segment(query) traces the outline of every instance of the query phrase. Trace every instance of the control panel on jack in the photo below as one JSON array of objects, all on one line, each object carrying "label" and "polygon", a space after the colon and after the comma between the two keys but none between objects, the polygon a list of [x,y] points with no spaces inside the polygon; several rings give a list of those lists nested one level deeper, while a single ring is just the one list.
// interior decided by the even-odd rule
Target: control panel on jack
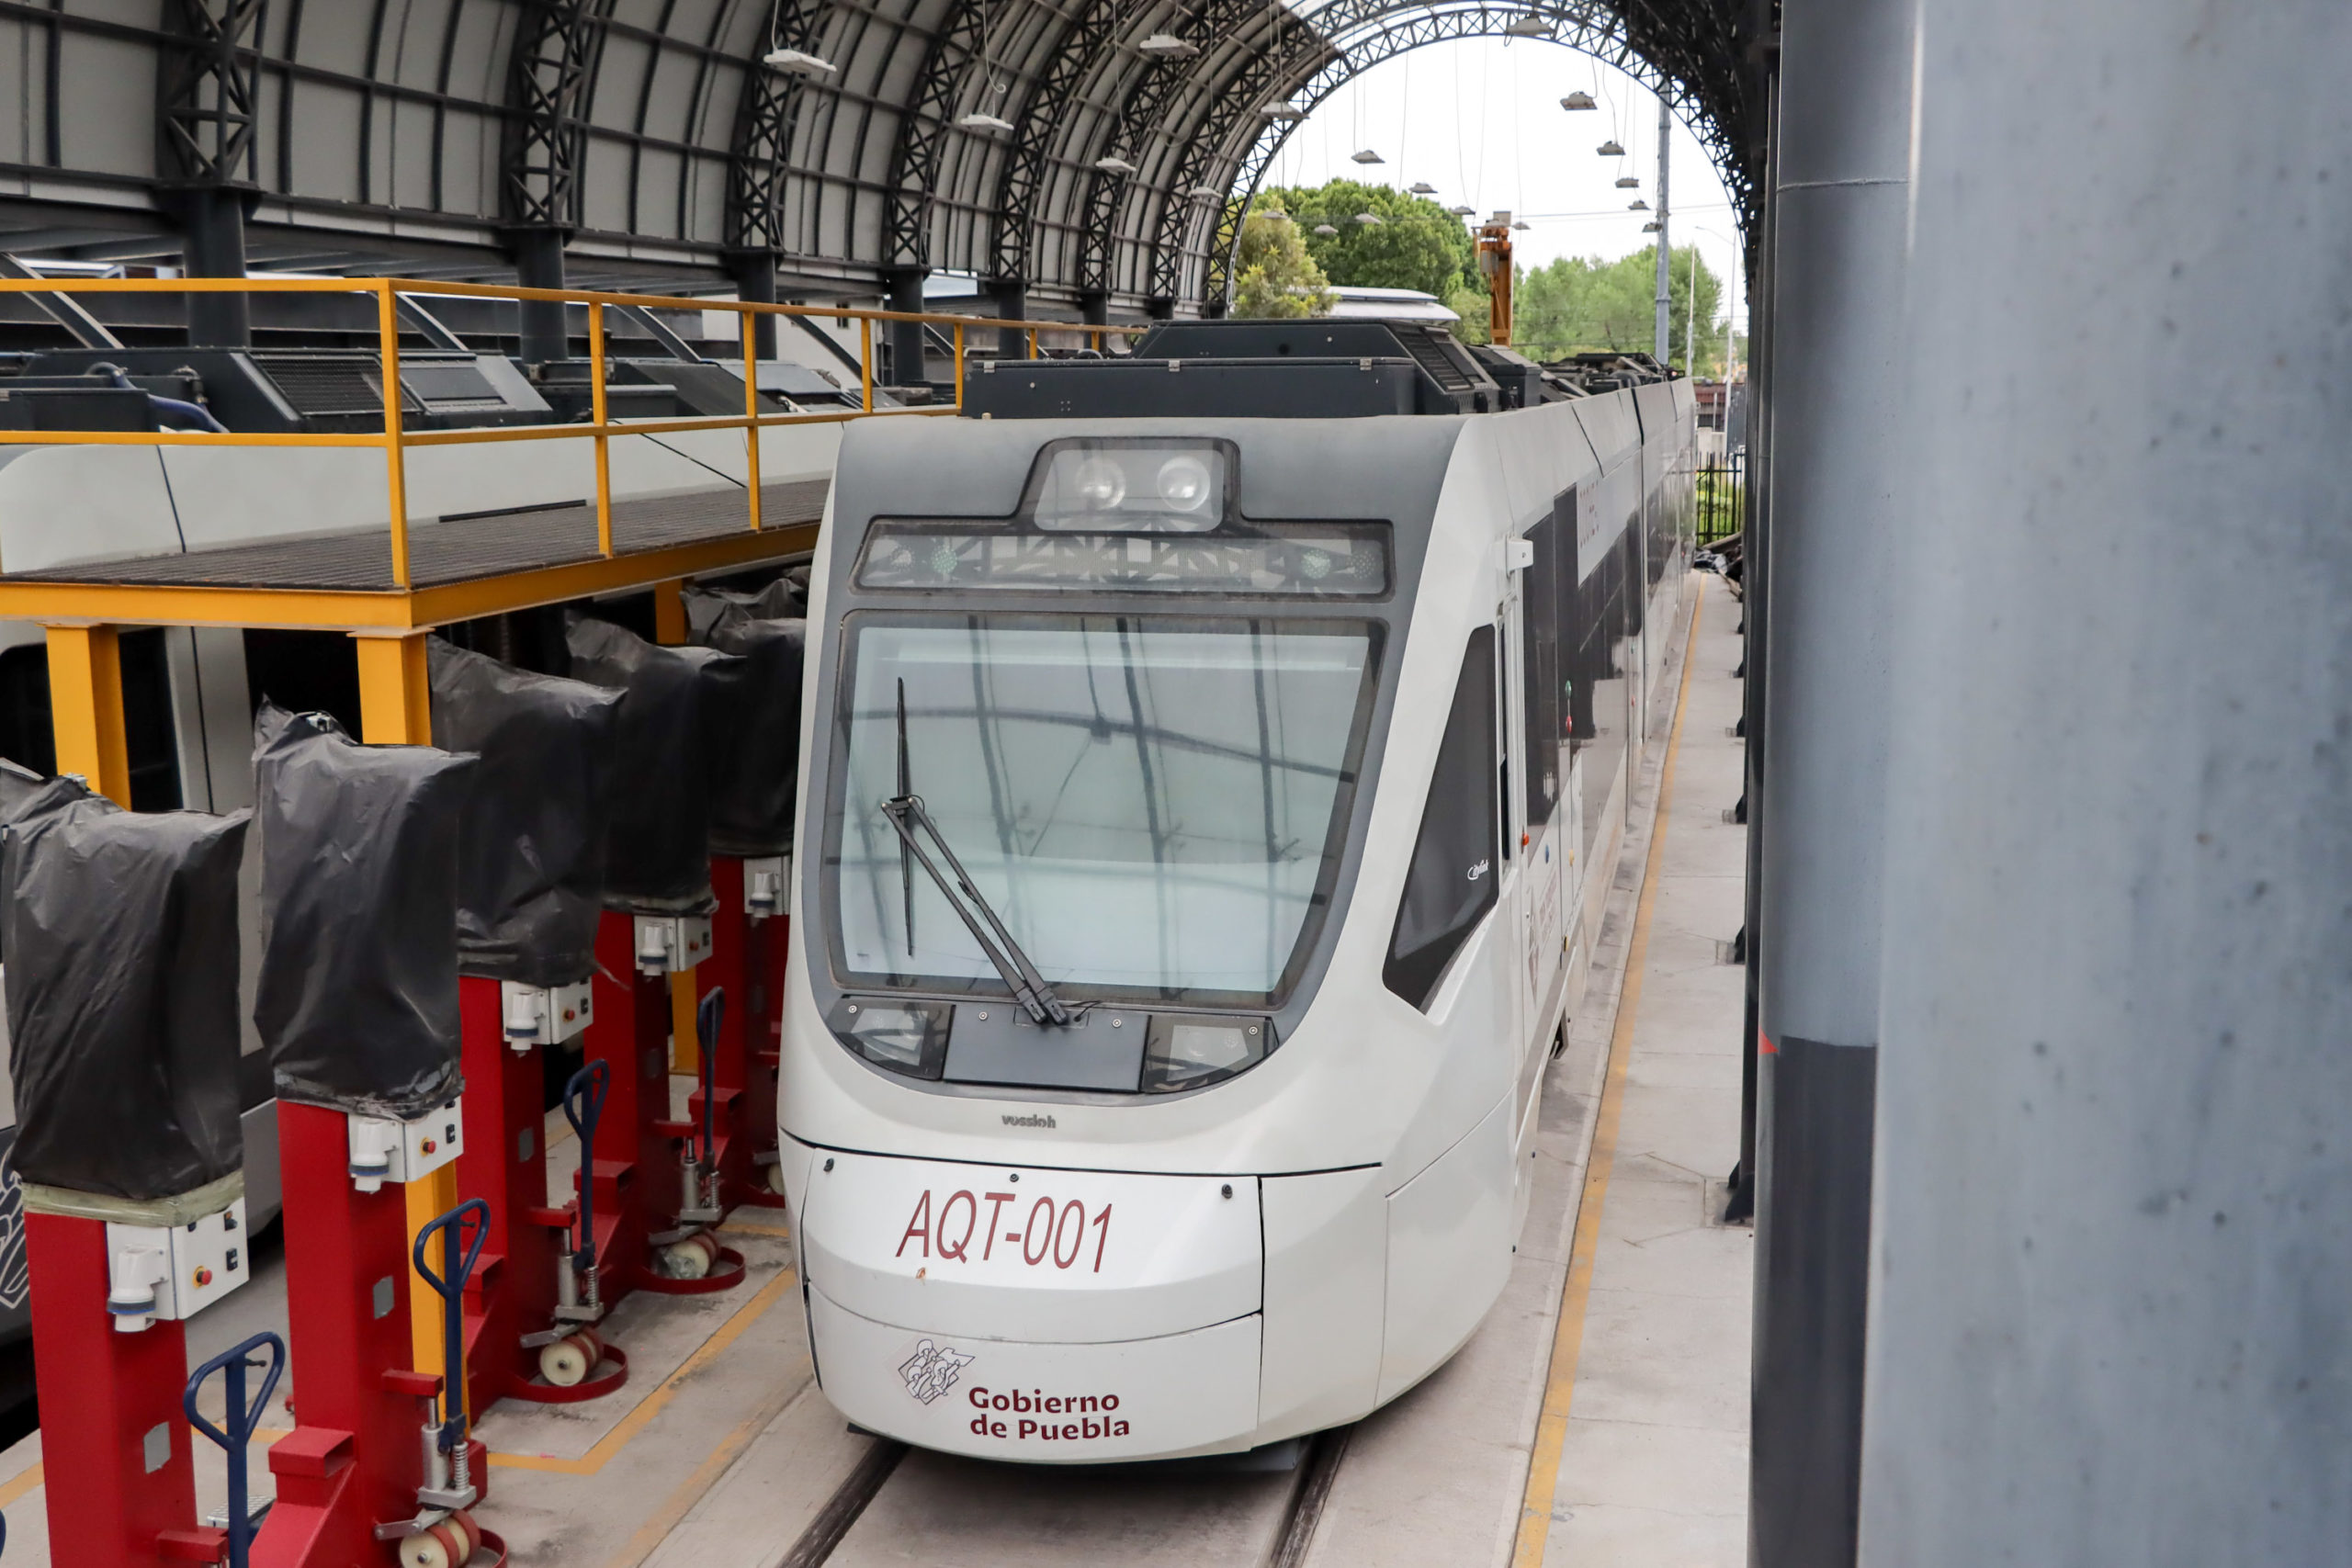
[{"label": "control panel on jack", "polygon": [[781,917],[788,908],[788,883],[791,861],[789,853],[778,856],[748,858],[742,863],[745,914],[754,919]]},{"label": "control panel on jack", "polygon": [[455,1160],[462,1151],[462,1120],[459,1099],[453,1100],[413,1122],[348,1113],[349,1171],[359,1192],[375,1192],[387,1183],[410,1183]]},{"label": "control panel on jack", "polygon": [[710,954],[713,925],[707,915],[638,916],[633,919],[637,967],[647,976],[692,970]]},{"label": "control panel on jack", "polygon": [[546,989],[512,981],[501,981],[501,998],[504,1034],[511,1049],[526,1053],[537,1045],[560,1043],[585,1032],[593,1018],[592,981],[586,979]]},{"label": "control panel on jack", "polygon": [[177,1226],[147,1226],[109,1223],[106,1226],[109,1269],[108,1309],[118,1332],[140,1332],[159,1320],[187,1320],[245,1282],[249,1275],[249,1247],[244,1201],[241,1196],[225,1211]]}]

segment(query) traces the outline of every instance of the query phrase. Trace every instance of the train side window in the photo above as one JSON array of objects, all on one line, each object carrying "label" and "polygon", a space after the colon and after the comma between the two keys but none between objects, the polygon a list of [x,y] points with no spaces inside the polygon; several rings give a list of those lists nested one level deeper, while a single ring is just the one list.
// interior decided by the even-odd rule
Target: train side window
[{"label": "train side window", "polygon": [[1496,636],[1490,625],[1474,630],[1465,652],[1415,846],[1383,976],[1388,989],[1419,1008],[1427,1008],[1451,959],[1495,903],[1499,854],[1493,781],[1498,777]]},{"label": "train side window", "polygon": [[[175,810],[183,804],[164,629],[150,627],[122,631],[119,642],[127,757],[133,809],[144,811]],[[57,773],[46,647],[36,643],[0,652],[0,754],[49,778]]]},{"label": "train side window", "polygon": [[1525,820],[1532,829],[1550,821],[1560,795],[1560,749],[1564,735],[1562,709],[1563,681],[1560,573],[1564,553],[1562,519],[1555,509],[1527,533],[1534,559],[1522,574],[1522,702],[1526,753]]}]

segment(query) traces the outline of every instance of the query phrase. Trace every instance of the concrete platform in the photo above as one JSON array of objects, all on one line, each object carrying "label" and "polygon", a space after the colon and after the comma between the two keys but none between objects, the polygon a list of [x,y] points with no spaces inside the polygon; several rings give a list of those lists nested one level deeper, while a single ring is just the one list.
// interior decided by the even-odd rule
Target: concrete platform
[{"label": "concrete platform", "polygon": [[[1505,1296],[1468,1347],[1419,1386],[1352,1428],[1265,1456],[1083,1470],[1002,1465],[901,1450],[851,1431],[816,1387],[780,1213],[748,1213],[726,1234],[751,1262],[751,1278],[719,1296],[632,1299],[615,1313],[614,1330],[632,1355],[632,1382],[612,1396],[573,1407],[496,1407],[479,1425],[493,1454],[485,1522],[506,1537],[517,1563],[587,1568],[948,1568],[1268,1563],[1279,1568],[1533,1567],[1728,1568],[1745,1561],[1750,1234],[1715,1222],[1737,1145],[1741,972],[1716,954],[1738,926],[1745,831],[1721,820],[1739,792],[1736,603],[1707,579],[1699,609],[1674,739],[1653,741],[1634,793],[1609,908],[1564,1055],[1549,1067],[1535,1192]],[[0,1455],[10,1563],[48,1562],[38,1437]],[[254,1285],[191,1327],[191,1357],[203,1357],[283,1316],[282,1292],[266,1269]],[[201,1506],[223,1502],[220,1461],[199,1446]],[[560,1190],[577,1151],[551,1126],[549,1176]],[[264,1443],[290,1426],[278,1411]]]}]

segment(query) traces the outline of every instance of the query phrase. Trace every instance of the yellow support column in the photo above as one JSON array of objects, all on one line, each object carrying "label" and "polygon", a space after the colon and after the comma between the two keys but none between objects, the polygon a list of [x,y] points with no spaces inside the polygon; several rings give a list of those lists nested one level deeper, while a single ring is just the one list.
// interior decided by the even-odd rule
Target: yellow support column
[{"label": "yellow support column", "polygon": [[[672,974],[671,980],[672,1020],[673,1027],[671,1060],[673,1072],[693,1074],[699,1073],[699,1054],[694,1028],[694,1016],[698,998],[693,971]],[[667,646],[684,646],[688,639],[688,625],[683,600],[684,580],[665,580],[654,585],[656,642]]]},{"label": "yellow support column", "polygon": [[[354,636],[358,667],[363,739],[368,744],[431,744],[430,702],[424,633]],[[457,1205],[457,1167],[452,1163],[402,1189],[411,1243],[423,1227]],[[443,1374],[443,1331],[440,1297],[421,1288],[411,1292],[411,1324],[413,1368],[417,1371]]]},{"label": "yellow support column", "polygon": [[130,805],[127,739],[122,704],[118,629],[108,626],[74,625],[46,627],[49,673],[57,771],[80,774],[93,790],[127,807]]}]

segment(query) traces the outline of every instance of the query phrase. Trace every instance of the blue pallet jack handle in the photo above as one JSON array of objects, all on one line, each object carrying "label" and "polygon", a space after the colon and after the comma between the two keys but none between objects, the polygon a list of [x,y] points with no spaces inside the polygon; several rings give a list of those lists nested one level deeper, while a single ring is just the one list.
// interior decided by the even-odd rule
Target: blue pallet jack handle
[{"label": "blue pallet jack handle", "polygon": [[696,1017],[701,1087],[701,1142],[700,1163],[707,1171],[714,1160],[715,1137],[713,1129],[714,1066],[715,1051],[725,1010],[725,992],[723,987],[714,987],[698,1004]]},{"label": "blue pallet jack handle", "polygon": [[593,1278],[597,1260],[594,1224],[594,1139],[609,1084],[609,1066],[604,1060],[590,1061],[571,1075],[564,1092],[562,1110],[575,1134],[581,1153],[582,1179],[579,1183],[579,1224],[572,1261],[574,1269]]},{"label": "blue pallet jack handle", "polygon": [[[285,1341],[274,1332],[261,1332],[202,1363],[187,1381],[182,1405],[190,1426],[225,1451],[228,1475],[228,1538],[230,1568],[246,1568],[254,1528],[249,1515],[248,1447],[288,1362]],[[217,1371],[224,1373],[227,1430],[216,1427],[198,1412],[199,1387]],[[247,1369],[257,1366],[267,1367],[258,1394],[248,1404],[245,1397]],[[0,1526],[0,1546],[5,1546],[5,1526]],[[255,1351],[266,1351],[264,1359],[253,1359]]]},{"label": "blue pallet jack handle", "polygon": [[[467,1436],[463,1342],[464,1325],[462,1297],[486,1237],[491,1211],[485,1200],[468,1199],[419,1229],[413,1250],[415,1270],[443,1301],[445,1334],[443,1387],[439,1446],[444,1453],[462,1452]],[[441,1240],[442,1266],[437,1273],[429,1261],[430,1242],[437,1234]],[[466,1239],[469,1223],[472,1226],[469,1245]]]}]

